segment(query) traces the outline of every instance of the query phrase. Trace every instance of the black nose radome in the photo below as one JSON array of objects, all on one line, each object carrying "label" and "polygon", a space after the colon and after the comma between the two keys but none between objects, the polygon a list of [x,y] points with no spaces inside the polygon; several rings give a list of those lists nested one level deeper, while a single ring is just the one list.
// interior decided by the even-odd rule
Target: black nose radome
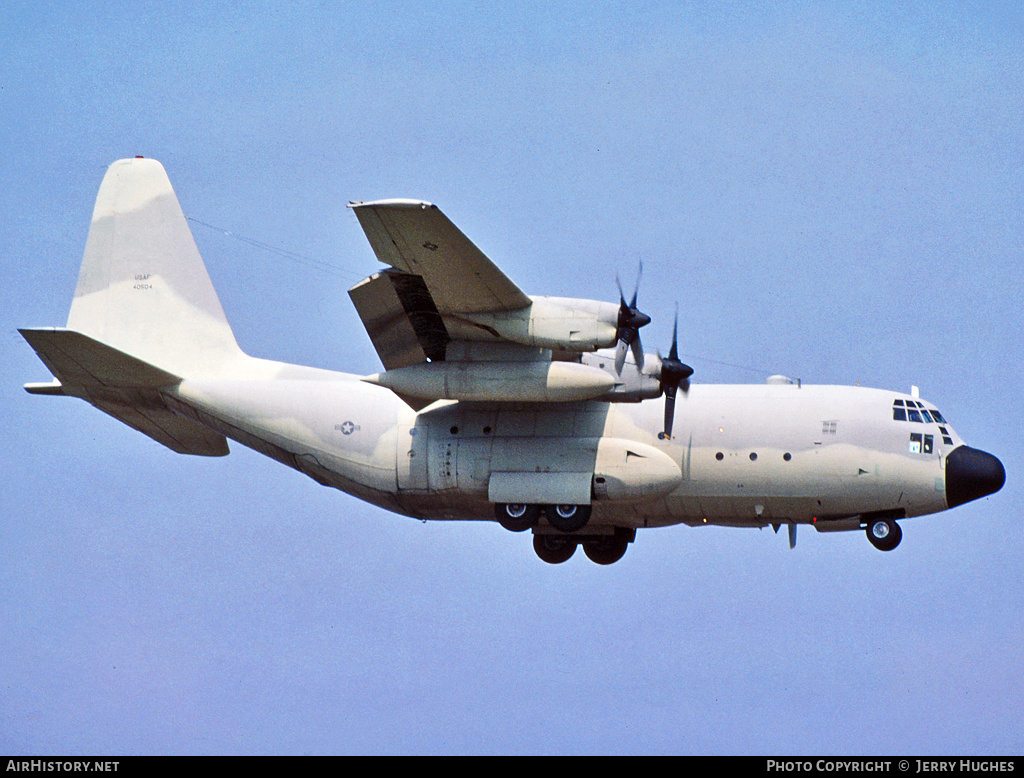
[{"label": "black nose radome", "polygon": [[951,508],[996,492],[1005,484],[1005,470],[999,459],[989,453],[966,446],[959,446],[946,457],[946,494],[948,507]]}]

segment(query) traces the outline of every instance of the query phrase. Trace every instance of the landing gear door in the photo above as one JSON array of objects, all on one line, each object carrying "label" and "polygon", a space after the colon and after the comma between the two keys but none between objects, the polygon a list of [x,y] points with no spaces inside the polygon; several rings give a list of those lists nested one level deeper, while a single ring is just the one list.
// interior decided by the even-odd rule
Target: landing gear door
[{"label": "landing gear door", "polygon": [[415,426],[400,424],[398,428],[397,447],[397,483],[399,491],[425,491],[429,488],[427,472],[428,464],[428,448],[429,436],[427,426],[422,424]]}]

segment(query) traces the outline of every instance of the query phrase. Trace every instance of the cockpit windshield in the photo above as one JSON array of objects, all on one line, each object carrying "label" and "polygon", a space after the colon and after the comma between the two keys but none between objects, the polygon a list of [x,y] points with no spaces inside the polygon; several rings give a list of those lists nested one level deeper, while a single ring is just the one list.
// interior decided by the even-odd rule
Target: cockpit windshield
[{"label": "cockpit windshield", "polygon": [[[928,424],[934,423],[940,425],[938,428],[944,444],[952,446],[952,440],[948,428],[948,423],[939,411],[933,408],[926,408],[919,400],[903,399],[898,398],[894,400],[892,409],[894,421]],[[914,439],[922,437],[917,433],[911,433],[912,451]],[[926,435],[925,440],[931,439],[932,435]]]},{"label": "cockpit windshield", "polygon": [[930,423],[949,424],[937,409],[928,409],[919,401],[913,400],[895,399],[893,405],[893,421],[908,421],[920,423]]}]

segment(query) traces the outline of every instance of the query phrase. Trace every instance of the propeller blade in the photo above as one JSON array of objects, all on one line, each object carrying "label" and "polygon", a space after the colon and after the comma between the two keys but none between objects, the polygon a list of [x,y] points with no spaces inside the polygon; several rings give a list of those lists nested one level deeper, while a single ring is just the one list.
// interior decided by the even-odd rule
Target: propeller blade
[{"label": "propeller blade", "polygon": [[632,340],[631,347],[636,365],[639,370],[642,370],[644,366],[644,355],[638,333],[637,336]]},{"label": "propeller blade", "polygon": [[669,359],[678,360],[677,343],[678,313],[678,302],[675,306],[672,339],[669,355]]},{"label": "propeller blade", "polygon": [[627,343],[623,340],[619,340],[617,344],[615,358],[615,365],[616,373],[621,375],[628,349]]},{"label": "propeller blade", "polygon": [[676,397],[676,390],[681,388],[684,394],[688,393],[690,384],[689,379],[694,372],[692,368],[679,360],[678,355],[677,337],[678,323],[678,305],[673,327],[672,342],[668,357],[662,359],[660,371],[661,388],[665,396],[665,426],[663,432],[658,436],[662,439],[671,439]]},{"label": "propeller blade", "polygon": [[638,271],[634,288],[633,296],[630,305],[631,309],[636,309],[638,292],[643,269],[642,261],[638,261]]},{"label": "propeller blade", "polygon": [[791,549],[795,548],[796,543],[797,529],[797,525],[794,523],[789,523],[788,525],[789,545]]},{"label": "propeller blade", "polygon": [[676,387],[665,388],[664,432],[659,433],[659,438],[666,440],[671,438],[671,433],[673,426],[674,415],[676,396]]},{"label": "propeller blade", "polygon": [[637,367],[642,370],[644,363],[644,357],[639,335],[639,329],[651,322],[650,317],[637,309],[638,292],[642,267],[641,263],[631,301],[627,304],[619,276],[616,276],[616,282],[620,296],[620,303],[617,320],[617,336],[616,372],[620,374],[624,363],[627,350],[632,350]]}]

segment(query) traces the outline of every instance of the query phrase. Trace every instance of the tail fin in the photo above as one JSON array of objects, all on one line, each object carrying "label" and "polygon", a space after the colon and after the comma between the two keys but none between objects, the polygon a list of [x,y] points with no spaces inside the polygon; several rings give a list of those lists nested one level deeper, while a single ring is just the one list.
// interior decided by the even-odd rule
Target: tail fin
[{"label": "tail fin", "polygon": [[180,378],[213,375],[241,354],[163,166],[156,160],[138,158],[115,161],[105,175],[98,194],[67,327]]},{"label": "tail fin", "polygon": [[236,343],[163,167],[153,160],[138,158],[113,163],[100,186],[67,329],[24,329],[20,331],[57,379],[51,384],[26,384],[26,390],[35,394],[76,396],[179,453],[221,457],[229,452],[225,437],[174,411],[167,405],[162,390],[188,378],[214,377],[246,358]]}]

